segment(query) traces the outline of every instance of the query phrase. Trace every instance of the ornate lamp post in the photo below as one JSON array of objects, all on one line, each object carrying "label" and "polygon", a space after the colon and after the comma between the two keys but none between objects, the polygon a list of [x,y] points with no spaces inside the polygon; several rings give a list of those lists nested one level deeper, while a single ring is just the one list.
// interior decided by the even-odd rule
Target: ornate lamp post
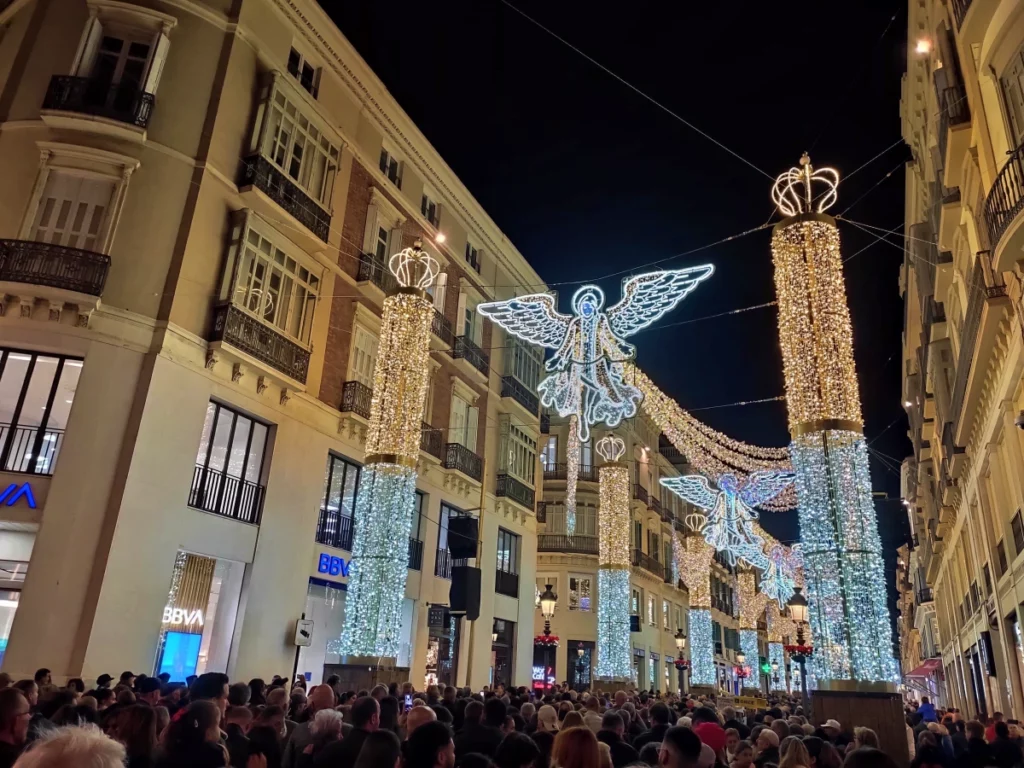
[{"label": "ornate lamp post", "polygon": [[774,686],[777,689],[779,685],[779,678],[778,674],[780,666],[778,662],[773,660],[770,665],[772,673]]},{"label": "ornate lamp post", "polygon": [[544,637],[550,637],[550,620],[554,617],[557,601],[557,596],[552,589],[552,585],[548,584],[540,597],[540,608],[542,616],[545,620]]},{"label": "ornate lamp post", "polygon": [[685,684],[685,677],[686,671],[689,666],[687,660],[683,658],[687,643],[687,637],[683,632],[681,628],[677,628],[674,638],[677,651],[677,660],[676,662],[677,670],[680,676],[680,693],[684,693],[688,690]]},{"label": "ornate lamp post", "polygon": [[796,646],[786,646],[791,658],[799,664],[800,670],[802,701],[805,715],[809,714],[810,710],[807,694],[805,662],[813,655],[813,648],[805,644],[804,631],[803,627],[808,617],[808,602],[802,594],[802,588],[795,587],[793,596],[787,604],[791,617],[797,625]]}]

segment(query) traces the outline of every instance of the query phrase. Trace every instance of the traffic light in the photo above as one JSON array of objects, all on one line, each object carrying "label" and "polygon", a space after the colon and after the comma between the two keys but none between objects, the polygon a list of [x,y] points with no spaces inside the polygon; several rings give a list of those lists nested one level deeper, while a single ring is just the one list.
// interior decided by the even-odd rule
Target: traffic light
[{"label": "traffic light", "polygon": [[761,672],[766,675],[770,675],[772,670],[771,671],[771,666],[766,657],[760,655],[759,659],[760,667]]}]

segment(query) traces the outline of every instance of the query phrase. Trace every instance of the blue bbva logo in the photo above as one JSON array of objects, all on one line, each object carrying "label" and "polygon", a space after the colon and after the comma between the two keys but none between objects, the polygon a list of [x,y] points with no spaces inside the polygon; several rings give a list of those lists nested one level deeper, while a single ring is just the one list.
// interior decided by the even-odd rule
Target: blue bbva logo
[{"label": "blue bbva logo", "polygon": [[341,576],[347,578],[349,575],[350,563],[343,558],[325,553],[320,554],[318,566],[318,572],[334,576]]},{"label": "blue bbva logo", "polygon": [[7,506],[13,506],[20,499],[24,498],[31,509],[35,509],[37,504],[30,486],[27,482],[20,485],[16,483],[12,483],[0,493],[0,505],[6,501]]}]

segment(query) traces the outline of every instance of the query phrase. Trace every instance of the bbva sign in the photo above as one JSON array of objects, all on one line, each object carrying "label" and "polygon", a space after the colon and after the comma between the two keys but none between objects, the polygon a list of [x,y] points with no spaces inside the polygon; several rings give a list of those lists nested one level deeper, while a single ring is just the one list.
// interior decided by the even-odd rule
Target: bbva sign
[{"label": "bbva sign", "polygon": [[26,482],[19,485],[18,483],[12,483],[0,493],[0,504],[5,503],[10,507],[15,505],[20,499],[24,498],[31,509],[35,509],[37,506],[30,484]]}]

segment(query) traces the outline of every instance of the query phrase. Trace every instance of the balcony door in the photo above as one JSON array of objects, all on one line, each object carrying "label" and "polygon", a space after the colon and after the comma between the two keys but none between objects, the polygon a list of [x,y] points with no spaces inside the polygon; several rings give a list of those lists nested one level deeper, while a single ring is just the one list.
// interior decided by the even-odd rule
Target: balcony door
[{"label": "balcony door", "polygon": [[359,382],[371,389],[373,389],[374,375],[379,343],[377,337],[362,327],[357,325],[355,329],[349,372],[349,378]]},{"label": "balcony door", "polygon": [[471,406],[464,400],[457,396],[453,396],[451,410],[448,441],[458,443],[475,453],[477,445],[478,419],[478,408]]},{"label": "balcony door", "polygon": [[109,206],[114,191],[115,181],[88,176],[80,176],[54,170],[48,174],[43,194],[38,206],[32,240],[87,250],[96,250],[97,242],[101,240],[105,214]]}]

